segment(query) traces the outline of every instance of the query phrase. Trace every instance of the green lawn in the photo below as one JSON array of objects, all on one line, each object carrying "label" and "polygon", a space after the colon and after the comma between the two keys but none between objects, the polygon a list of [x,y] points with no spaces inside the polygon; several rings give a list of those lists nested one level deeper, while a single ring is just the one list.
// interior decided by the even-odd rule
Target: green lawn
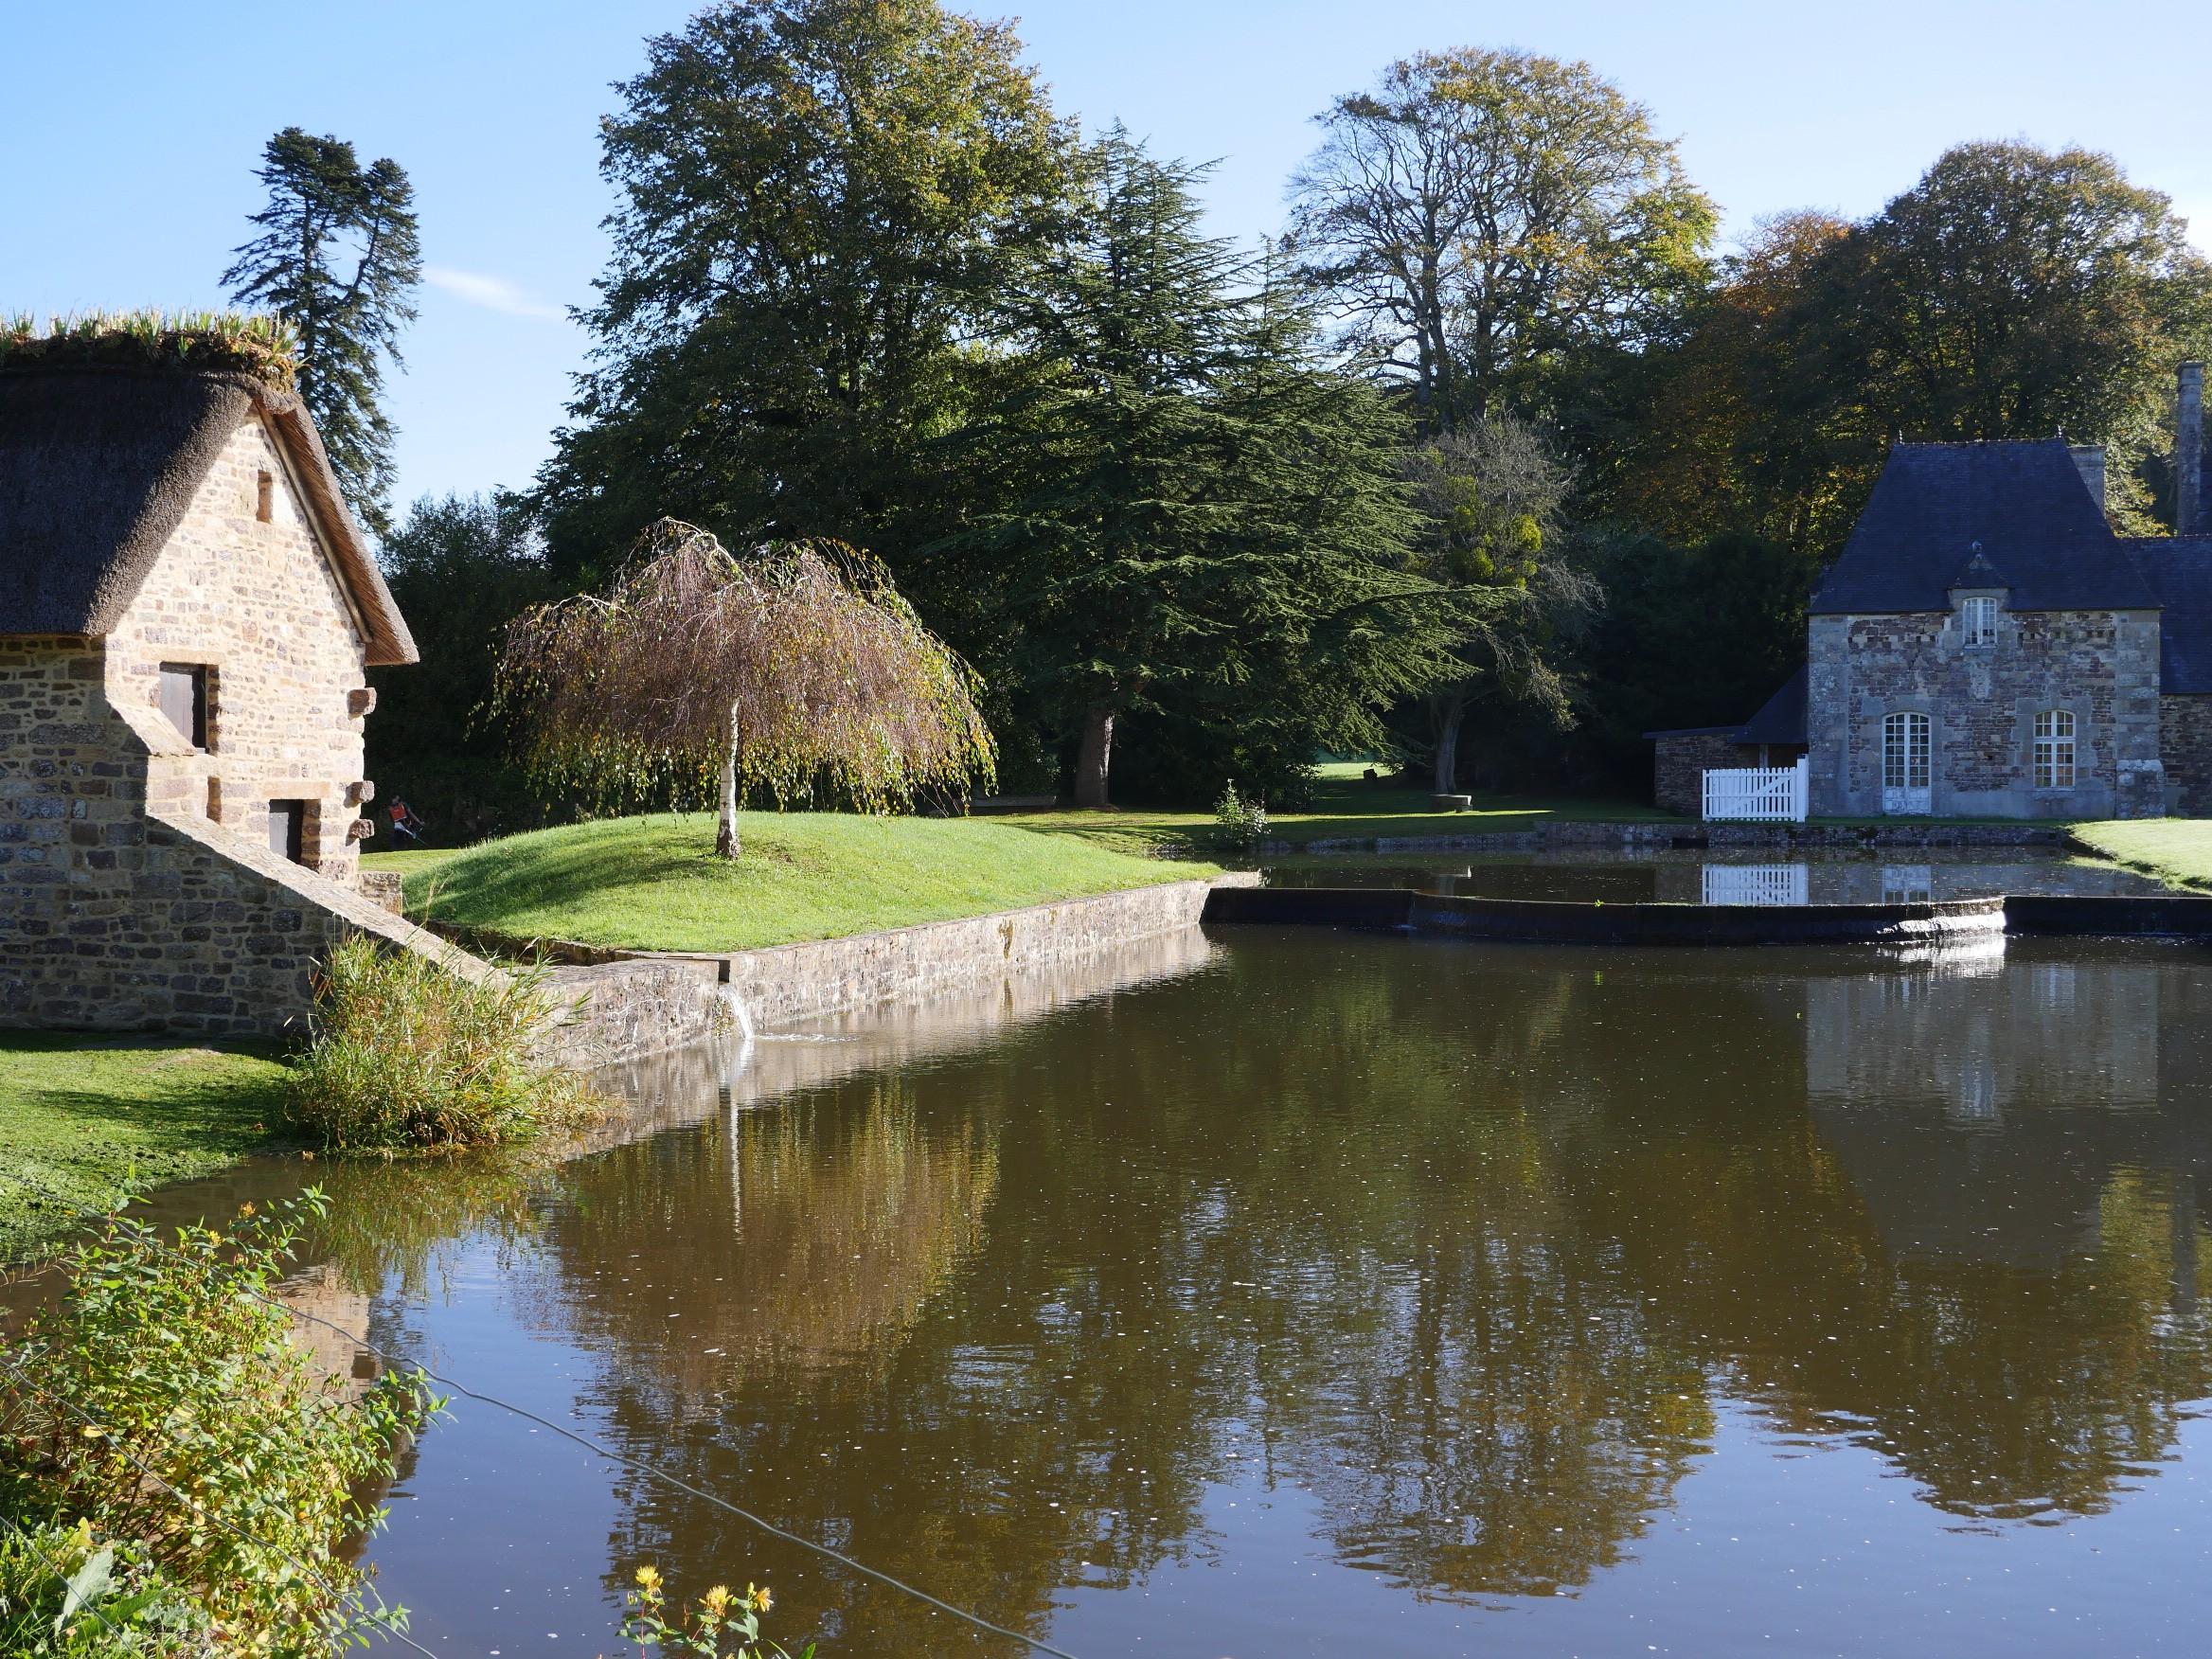
[{"label": "green lawn", "polygon": [[2173,886],[2212,888],[2212,820],[2165,818],[2078,823],[2071,826],[2074,838],[2109,860],[2154,876]]},{"label": "green lawn", "polygon": [[[88,1206],[117,1203],[133,1188],[204,1173],[229,1164],[279,1135],[286,1068],[263,1046],[196,1047],[175,1038],[107,1037],[62,1033],[0,1033],[0,1171],[18,1171]],[[67,1223],[66,1213],[0,1178],[0,1253]]]},{"label": "green lawn", "polygon": [[564,938],[621,948],[721,951],[841,937],[1219,873],[1216,865],[1132,856],[1084,838],[1037,835],[1002,819],[878,818],[846,814],[754,812],[740,815],[743,857],[733,865],[713,858],[714,818],[707,814],[660,815],[571,826],[510,837],[455,851],[384,853],[365,860],[369,867],[402,871],[409,913],[519,936]]}]

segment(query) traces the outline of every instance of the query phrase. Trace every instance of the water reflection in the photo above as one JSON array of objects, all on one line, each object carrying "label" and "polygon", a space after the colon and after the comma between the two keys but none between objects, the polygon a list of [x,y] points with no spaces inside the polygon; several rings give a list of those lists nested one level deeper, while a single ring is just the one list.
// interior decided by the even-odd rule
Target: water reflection
[{"label": "water reflection", "polygon": [[1407,886],[1421,891],[1482,898],[1569,901],[1766,904],[1924,902],[2007,894],[2132,895],[2166,892],[2154,880],[2110,865],[2031,849],[1929,848],[1901,864],[1894,851],[1835,849],[1779,860],[1771,849],[1648,847],[1541,853],[1321,855],[1285,856],[1262,866],[1271,885]]},{"label": "water reflection", "polygon": [[[625,1448],[996,1619],[1090,1651],[1198,1651],[1199,1604],[1249,1652],[1320,1651],[1341,1607],[1358,1605],[1367,1641],[1409,1651],[1604,1651],[1595,1609],[1621,1608],[1695,1650],[1722,1650],[1721,1602],[1805,1608],[1808,1580],[1646,1561],[1750,1465],[1847,1447],[1900,1482],[1881,1520],[1855,1509],[1862,1466],[1804,1462],[1788,1519],[1806,1571],[1880,1539],[1900,1564],[1854,1614],[1869,1650],[1917,1652],[1900,1586],[1971,1533],[2008,1555],[2045,1536],[2099,1597],[2105,1647],[2212,1603],[2170,1527],[2094,1555],[2138,1491],[2168,1486],[2192,1404],[2212,1393],[2200,1214],[2212,1151],[2212,965],[2190,947],[2015,944],[2010,953],[1904,965],[1870,952],[1591,952],[1228,929],[1182,973],[1006,1024],[952,1021],[941,1048],[914,1034],[859,1064],[852,1043],[786,1043],[662,1068],[662,1130],[562,1168],[530,1202],[527,1231],[469,1234],[444,1301],[404,1289],[398,1256],[349,1255],[390,1271],[382,1319],[457,1348],[487,1385],[548,1389]],[[452,1641],[498,1646],[499,1615],[470,1622],[491,1566],[511,1581],[513,1513],[582,1515],[568,1542],[600,1577],[602,1647],[629,1570],[651,1559],[687,1592],[745,1573],[777,1582],[787,1632],[869,1655],[972,1650],[916,1611],[667,1488],[607,1472],[586,1501],[513,1495],[537,1464],[516,1455],[472,1482],[460,1434],[426,1441],[384,1559],[384,1587]],[[354,1206],[360,1232],[396,1222],[387,1204]],[[1748,1411],[1770,1438],[1722,1432]]]}]

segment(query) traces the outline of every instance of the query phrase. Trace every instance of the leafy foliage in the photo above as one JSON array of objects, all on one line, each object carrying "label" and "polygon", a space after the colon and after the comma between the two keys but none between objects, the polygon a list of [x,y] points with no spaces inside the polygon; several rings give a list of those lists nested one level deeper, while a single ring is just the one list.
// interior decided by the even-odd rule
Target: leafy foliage
[{"label": "leafy foliage", "polygon": [[1733,723],[1748,719],[1805,661],[1805,610],[1820,566],[1803,547],[1737,530],[1683,547],[1648,537],[1623,538],[1601,548],[1597,566],[1610,599],[1606,614],[1592,631],[1583,652],[1593,744],[1599,763],[1622,783],[1648,778],[1650,748],[1639,737],[1644,730]]},{"label": "leafy foliage", "polygon": [[300,1209],[289,1204],[265,1217],[244,1209],[228,1236],[204,1225],[179,1229],[169,1249],[157,1251],[152,1230],[120,1218],[65,1258],[71,1290],[60,1314],[36,1316],[0,1380],[0,1506],[10,1516],[49,1525],[80,1520],[152,1581],[131,1593],[182,1585],[205,1613],[219,1651],[320,1656],[350,1639],[403,1621],[403,1612],[367,1606],[364,1576],[337,1553],[341,1541],[382,1521],[357,1493],[391,1480],[394,1446],[433,1403],[411,1382],[386,1377],[351,1400],[338,1379],[322,1376],[281,1309],[252,1298],[272,1293],[294,1240]]},{"label": "leafy foliage", "polygon": [[1633,348],[1667,335],[1671,317],[1703,288],[1717,209],[1683,177],[1673,144],[1652,134],[1650,113],[1589,68],[1526,53],[1468,49],[1417,54],[1385,69],[1379,90],[1339,98],[1319,118],[1325,140],[1293,180],[1293,242],[1350,321],[1349,336],[1379,354],[1389,375],[1409,388],[1425,434],[1449,432],[1464,420],[1514,407],[1539,406],[1578,355],[1593,348]]},{"label": "leafy foliage", "polygon": [[573,1124],[593,1113],[598,1098],[580,1074],[540,1065],[530,1047],[548,1019],[542,976],[525,971],[478,981],[462,978],[418,953],[390,950],[367,937],[354,937],[334,948],[317,982],[313,1041],[296,1066],[289,1106],[291,1118],[338,1150],[438,1151],[526,1139],[544,1129]]},{"label": "leafy foliage", "polygon": [[994,373],[992,355],[972,346],[979,320],[1032,246],[1061,190],[1065,142],[1006,26],[976,22],[926,0],[749,0],[707,8],[681,32],[651,41],[647,70],[620,87],[623,109],[604,124],[602,173],[621,194],[601,302],[585,319],[598,337],[597,359],[542,481],[557,566],[589,577],[605,573],[644,526],[670,511],[739,542],[764,537],[830,537],[873,549],[903,576],[902,557],[960,497],[922,458],[926,440],[974,401]]},{"label": "leafy foliage", "polygon": [[[784,1648],[759,1636],[759,1619],[774,1604],[768,1589],[749,1584],[741,1597],[720,1585],[706,1591],[696,1609],[681,1614],[673,1625],[666,1618],[667,1599],[662,1576],[650,1564],[636,1570],[636,1589],[627,1593],[623,1635],[644,1650],[687,1653],[713,1659],[793,1659]],[[816,1647],[810,1642],[796,1659],[811,1659]]]},{"label": "leafy foliage", "polygon": [[140,1543],[98,1538],[89,1522],[27,1527],[0,1518],[0,1652],[30,1659],[116,1659],[132,1654],[195,1659],[207,1652],[211,1620],[188,1590],[165,1573]]},{"label": "leafy foliage", "polygon": [[1703,307],[1683,342],[1645,366],[1645,400],[1628,417],[1618,458],[1598,469],[1599,492],[1644,524],[1692,540],[1735,527],[1793,540],[1823,558],[1839,548],[1895,437],[1946,441],[2046,437],[2058,430],[2108,446],[2111,512],[2122,529],[2151,533],[2149,458],[2167,448],[2172,365],[2212,347],[2212,266],[2189,247],[2167,197],[2131,183],[2111,156],[2011,143],[1967,143],[1944,153],[1915,187],[1857,225],[1809,213],[1771,222]]},{"label": "leafy foliage", "polygon": [[1085,154],[1082,200],[1062,241],[1006,304],[1004,332],[1028,342],[1038,374],[959,437],[997,467],[990,500],[959,544],[972,566],[995,573],[992,606],[1005,644],[992,659],[1061,729],[1079,732],[1076,801],[1105,804],[1117,720],[1133,712],[1186,763],[1179,774],[1155,764],[1151,781],[1188,797],[1234,768],[1272,794],[1298,787],[1317,745],[1363,748],[1378,740],[1377,709],[1454,668],[1454,621],[1433,585],[1402,568],[1409,517],[1396,475],[1401,422],[1371,384],[1318,361],[1311,313],[1275,270],[1250,275],[1227,245],[1199,236],[1191,170],[1156,161],[1116,130]]},{"label": "leafy foliage", "polygon": [[1246,798],[1239,794],[1233,778],[1224,783],[1222,794],[1215,807],[1215,844],[1227,849],[1244,849],[1255,846],[1265,837],[1269,820],[1264,805],[1258,797]]},{"label": "leafy foliage", "polygon": [[394,429],[379,406],[384,358],[399,365],[398,335],[416,314],[411,295],[420,280],[419,242],[411,185],[400,165],[386,157],[362,167],[350,143],[289,127],[268,140],[259,176],[269,190],[268,205],[251,220],[263,233],[239,248],[223,278],[234,302],[265,307],[290,325],[297,341],[299,389],[355,515],[380,535],[387,531]]},{"label": "leafy foliage", "polygon": [[525,503],[510,495],[420,499],[383,545],[380,559],[394,598],[407,618],[422,657],[415,666],[366,670],[379,697],[376,714],[366,723],[367,767],[385,800],[404,799],[429,826],[424,840],[437,845],[461,845],[569,815],[582,803],[545,797],[512,758],[517,736],[510,720],[493,707],[495,671],[507,623],[525,611],[560,596]]},{"label": "leafy foliage", "polygon": [[1414,570],[1458,597],[1468,631],[1461,649],[1481,670],[1431,687],[1422,701],[1436,794],[1457,792],[1461,723],[1478,708],[1493,726],[1526,722],[1556,731],[1575,722],[1567,683],[1559,667],[1564,646],[1603,597],[1576,554],[1566,515],[1575,477],[1535,428],[1509,414],[1470,420],[1411,452],[1406,466],[1422,523],[1412,550]]},{"label": "leafy foliage", "polygon": [[0,324],[0,367],[68,363],[87,363],[139,366],[173,366],[195,371],[237,372],[253,376],[279,391],[291,391],[295,381],[297,342],[287,324],[276,317],[237,312],[137,311],[116,312],[97,310],[40,319],[31,313],[17,313]]},{"label": "leafy foliage", "polygon": [[991,776],[992,741],[974,705],[966,667],[918,620],[878,564],[850,549],[825,544],[772,544],[739,561],[705,531],[670,519],[652,526],[605,596],[583,596],[537,608],[511,623],[499,672],[501,705],[525,718],[532,771],[573,787],[721,769],[722,804],[717,852],[737,856],[736,812],[744,788],[764,786],[780,803],[830,789],[863,812],[908,804],[925,788],[959,790]]}]

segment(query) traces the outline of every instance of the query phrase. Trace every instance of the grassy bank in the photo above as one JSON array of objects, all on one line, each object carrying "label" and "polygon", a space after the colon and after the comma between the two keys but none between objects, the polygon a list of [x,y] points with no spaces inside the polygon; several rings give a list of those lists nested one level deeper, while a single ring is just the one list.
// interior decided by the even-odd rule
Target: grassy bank
[{"label": "grassy bank", "polygon": [[714,822],[710,815],[661,815],[580,825],[513,836],[458,851],[383,854],[366,862],[402,872],[411,914],[429,904],[441,921],[635,949],[730,950],[841,937],[1213,874],[1217,866],[1132,856],[1081,836],[1040,836],[998,819],[876,818],[829,813],[744,813],[739,826],[745,854],[733,864],[713,858]]},{"label": "grassy bank", "polygon": [[[13,1033],[0,1035],[0,1169],[16,1170],[89,1206],[118,1202],[129,1187],[186,1178],[221,1168],[281,1136],[287,1068],[267,1048],[201,1047],[174,1039]],[[10,1182],[0,1180],[0,1253],[61,1225],[66,1219]]]},{"label": "grassy bank", "polygon": [[2075,839],[2103,857],[2182,888],[2212,889],[2212,820],[2167,818],[2081,823],[2071,826]]}]

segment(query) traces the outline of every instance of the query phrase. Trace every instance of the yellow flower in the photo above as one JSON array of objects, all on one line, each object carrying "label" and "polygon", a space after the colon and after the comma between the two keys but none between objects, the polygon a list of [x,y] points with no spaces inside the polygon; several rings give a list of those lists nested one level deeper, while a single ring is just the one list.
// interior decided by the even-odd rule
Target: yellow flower
[{"label": "yellow flower", "polygon": [[645,1565],[638,1568],[635,1575],[636,1582],[649,1590],[657,1589],[662,1581],[661,1576],[655,1568],[650,1565]]},{"label": "yellow flower", "polygon": [[715,1586],[708,1591],[703,1598],[703,1603],[709,1611],[718,1615],[723,1613],[732,1597],[732,1593],[727,1586]]},{"label": "yellow flower", "polygon": [[773,1604],[771,1594],[766,1586],[756,1588],[749,1584],[748,1589],[747,1601],[757,1611],[763,1614],[769,1611]]}]

